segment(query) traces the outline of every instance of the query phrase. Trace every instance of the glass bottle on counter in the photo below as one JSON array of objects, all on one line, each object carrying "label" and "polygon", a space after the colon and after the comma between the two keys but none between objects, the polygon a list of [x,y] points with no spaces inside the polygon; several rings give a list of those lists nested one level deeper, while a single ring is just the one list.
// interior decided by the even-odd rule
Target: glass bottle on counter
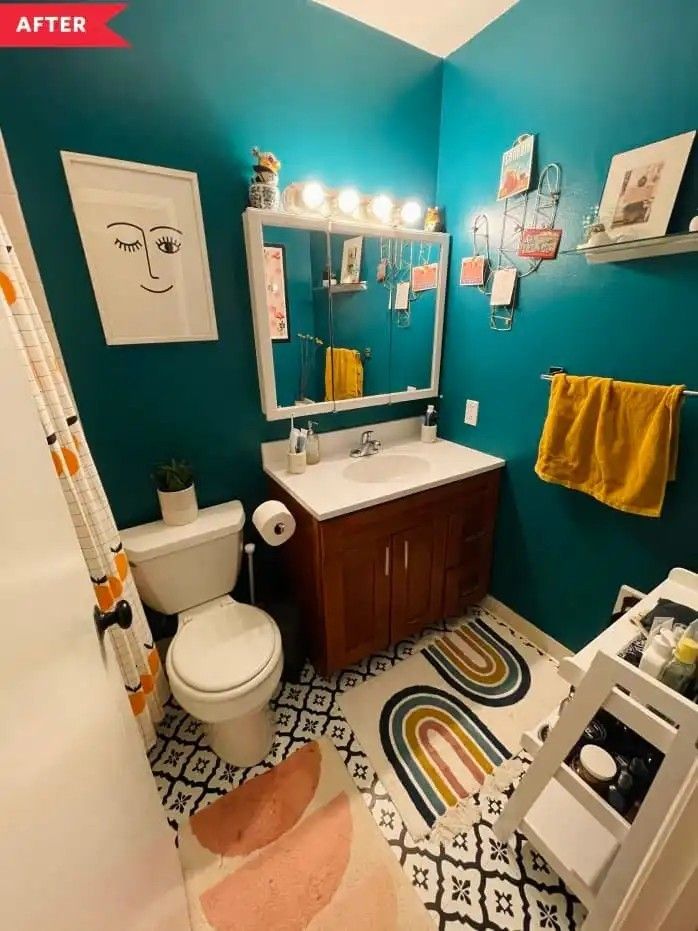
[{"label": "glass bottle on counter", "polygon": [[308,421],[308,431],[306,441],[306,460],[308,465],[316,464],[320,462],[320,443],[317,431],[318,426],[317,422]]}]

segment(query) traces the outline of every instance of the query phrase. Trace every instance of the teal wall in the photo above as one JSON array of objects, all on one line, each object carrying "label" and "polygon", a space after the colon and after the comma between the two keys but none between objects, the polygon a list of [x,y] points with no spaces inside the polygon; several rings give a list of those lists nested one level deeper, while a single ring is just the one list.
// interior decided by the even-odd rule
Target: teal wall
[{"label": "teal wall", "polygon": [[[603,375],[654,383],[698,383],[698,254],[591,267],[579,256],[562,256],[522,282],[514,330],[500,334],[489,330],[487,301],[477,290],[457,287],[459,260],[472,250],[469,228],[477,211],[488,211],[496,241],[500,211],[495,202],[501,153],[524,131],[538,133],[538,165],[557,160],[563,167],[563,191],[558,224],[564,228],[563,248],[577,244],[582,214],[599,199],[612,154],[698,127],[698,4],[693,0],[615,0],[588,0],[584,4],[546,0],[523,0],[445,62],[438,198],[445,204],[453,242],[442,386],[441,430],[450,438],[508,459],[498,527],[493,594],[574,649],[591,638],[606,621],[619,585],[625,582],[649,590],[675,565],[698,569],[698,400],[688,400],[684,406],[678,480],[668,491],[663,517],[656,520],[619,513],[581,494],[540,482],[532,471],[550,389],[538,376],[552,365],[564,365],[571,373]],[[671,227],[686,230],[689,216],[698,211],[698,150],[694,152]],[[467,397],[481,401],[478,427],[463,426],[463,408]]]},{"label": "teal wall", "polygon": [[[260,410],[241,222],[253,144],[274,150],[283,161],[282,182],[317,176],[333,187],[350,183],[362,190],[387,190],[397,197],[412,195],[430,203],[435,193],[442,63],[435,58],[307,0],[204,0],[133,0],[118,20],[118,30],[132,42],[131,50],[1,50],[0,71],[5,92],[0,103],[0,121],[33,244],[88,439],[118,522],[123,526],[157,517],[157,503],[149,477],[154,462],[173,455],[188,458],[197,470],[200,501],[205,505],[240,496],[249,507],[264,494],[259,441],[288,432],[288,424],[267,425]],[[198,173],[220,340],[209,343],[106,347],[59,157],[63,149],[191,170]],[[366,411],[323,418],[322,430],[366,422]],[[371,419],[387,419],[417,412],[421,405],[369,411]]]}]

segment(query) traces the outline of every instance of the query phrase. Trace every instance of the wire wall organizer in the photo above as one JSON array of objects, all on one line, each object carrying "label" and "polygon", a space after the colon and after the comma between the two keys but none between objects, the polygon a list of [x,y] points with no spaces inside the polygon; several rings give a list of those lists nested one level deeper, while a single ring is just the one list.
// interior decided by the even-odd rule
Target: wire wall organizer
[{"label": "wire wall organizer", "polygon": [[519,257],[522,233],[526,229],[554,229],[561,195],[562,169],[558,163],[548,163],[540,173],[536,190],[524,192],[505,198],[503,204],[499,240],[493,262],[490,253],[489,219],[487,214],[481,213],[475,218],[472,229],[474,256],[484,256],[487,260],[487,270],[484,285],[478,288],[483,293],[491,295],[494,274],[498,271],[511,268],[516,270],[516,288],[510,305],[490,306],[490,328],[499,331],[512,330],[519,281],[538,271],[543,260]]},{"label": "wire wall organizer", "polygon": [[[392,237],[382,237],[380,244],[379,280],[388,291],[388,310],[395,312],[396,327],[407,328],[411,325],[411,304],[422,296],[422,292],[414,292],[412,288],[412,271],[414,267],[431,264],[433,243],[421,241],[417,243],[413,240],[403,240]],[[410,283],[407,308],[399,308],[395,307],[398,285],[406,282]]]},{"label": "wire wall organizer", "polygon": [[473,258],[485,258],[485,270],[483,284],[477,286],[479,291],[487,295],[491,294],[492,276],[492,265],[490,249],[489,220],[487,214],[481,213],[476,216],[472,228]]}]

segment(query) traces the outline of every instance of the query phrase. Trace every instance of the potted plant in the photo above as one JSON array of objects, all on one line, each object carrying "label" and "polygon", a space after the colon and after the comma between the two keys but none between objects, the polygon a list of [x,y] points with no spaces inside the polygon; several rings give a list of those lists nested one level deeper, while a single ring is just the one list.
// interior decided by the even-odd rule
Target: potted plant
[{"label": "potted plant", "polygon": [[183,525],[195,521],[198,515],[198,508],[192,468],[185,462],[173,459],[168,463],[164,463],[156,467],[153,476],[157,489],[163,521],[169,525]]}]

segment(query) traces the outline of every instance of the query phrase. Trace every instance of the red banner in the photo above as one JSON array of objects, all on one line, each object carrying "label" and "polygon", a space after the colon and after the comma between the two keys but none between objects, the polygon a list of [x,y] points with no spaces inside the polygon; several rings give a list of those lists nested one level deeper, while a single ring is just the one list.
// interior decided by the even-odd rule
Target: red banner
[{"label": "red banner", "polygon": [[126,3],[104,3],[98,2],[76,3],[2,3],[0,5],[0,47],[33,48],[63,48],[130,47],[130,43],[111,29],[107,24],[112,18],[126,9]]}]

